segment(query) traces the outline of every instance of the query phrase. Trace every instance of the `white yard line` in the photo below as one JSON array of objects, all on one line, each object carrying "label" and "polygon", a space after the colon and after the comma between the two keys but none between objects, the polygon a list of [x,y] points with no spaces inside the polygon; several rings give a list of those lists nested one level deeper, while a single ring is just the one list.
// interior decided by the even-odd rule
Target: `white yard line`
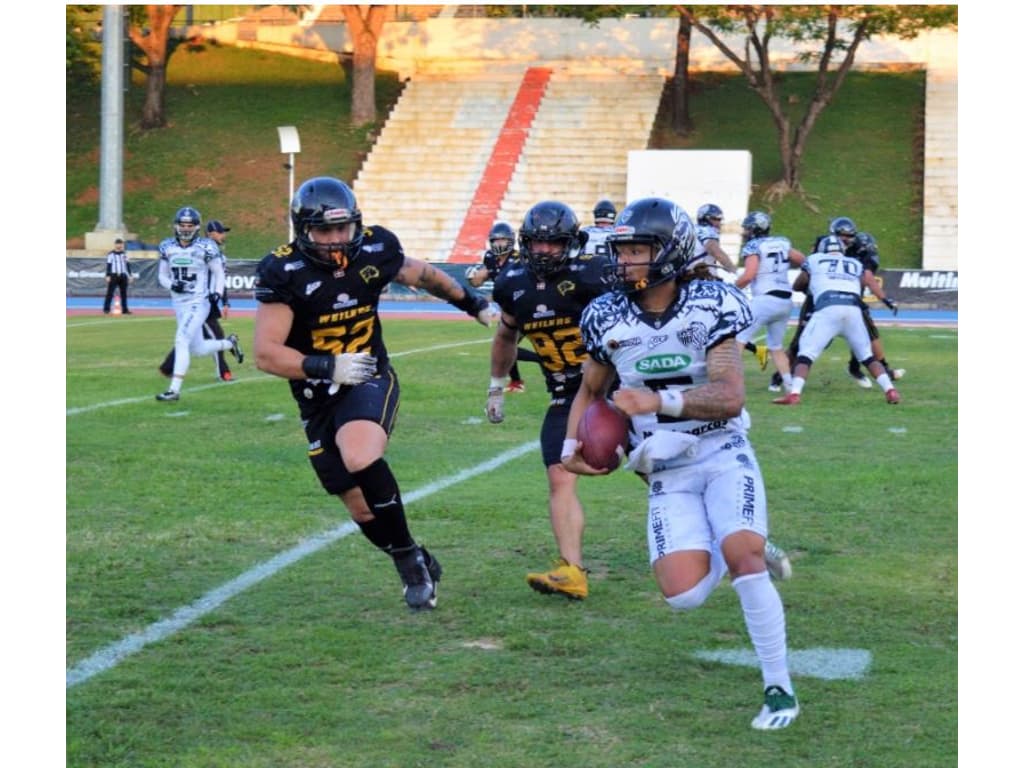
[{"label": "white yard line", "polygon": [[[307,539],[295,546],[254,567],[232,580],[208,592],[191,604],[178,609],[168,618],[155,622],[140,632],[129,635],[99,650],[66,671],[66,690],[114,667],[124,659],[149,645],[171,636],[217,608],[226,601],[297,561],[358,530],[355,524],[349,521],[335,528]],[[404,504],[410,504],[483,473],[488,473],[506,463],[538,449],[540,441],[532,441],[504,452],[487,461],[434,482],[403,495]]]}]

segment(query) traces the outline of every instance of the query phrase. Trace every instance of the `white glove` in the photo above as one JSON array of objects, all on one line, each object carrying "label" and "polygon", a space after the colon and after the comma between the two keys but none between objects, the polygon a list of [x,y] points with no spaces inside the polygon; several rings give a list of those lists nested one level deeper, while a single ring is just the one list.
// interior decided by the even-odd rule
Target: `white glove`
[{"label": "white glove", "polygon": [[332,379],[334,383],[329,389],[329,394],[333,394],[338,391],[340,385],[354,385],[363,383],[374,377],[377,371],[377,357],[368,353],[344,353],[335,355],[335,364]]},{"label": "white glove", "polygon": [[504,419],[503,407],[504,403],[504,387],[491,387],[488,391],[488,395],[486,407],[486,414],[490,423],[501,423]]},{"label": "white glove", "polygon": [[480,268],[480,265],[472,265],[465,270],[465,275],[468,280],[472,280]]},{"label": "white glove", "polygon": [[489,303],[488,306],[481,310],[476,316],[477,322],[478,322],[486,327],[490,327],[495,319],[498,317],[498,313]]}]

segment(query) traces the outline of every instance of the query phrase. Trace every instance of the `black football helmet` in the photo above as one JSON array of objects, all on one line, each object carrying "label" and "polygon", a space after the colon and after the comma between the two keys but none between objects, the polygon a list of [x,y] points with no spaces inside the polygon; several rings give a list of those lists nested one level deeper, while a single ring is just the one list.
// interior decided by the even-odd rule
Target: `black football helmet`
[{"label": "black football helmet", "polygon": [[853,237],[857,232],[856,226],[850,217],[838,217],[831,220],[829,226],[829,233],[833,235],[846,236]]},{"label": "black football helmet", "polygon": [[200,229],[202,221],[200,213],[194,207],[186,206],[179,209],[176,213],[173,222],[173,230],[175,235],[179,242],[186,244],[191,243],[200,233]]},{"label": "black football helmet", "polygon": [[[509,256],[513,253],[515,241],[515,233],[511,225],[504,221],[498,221],[492,227],[488,236],[488,242],[490,251],[497,257],[505,257]],[[503,245],[499,245],[495,242],[502,240],[508,241]]]},{"label": "black football helmet", "polygon": [[[718,226],[721,222],[724,216],[722,209],[718,206],[714,204],[708,203],[699,207],[697,213],[697,223],[701,225]],[[717,223],[711,219],[718,219]]]},{"label": "black football helmet", "polygon": [[743,220],[741,226],[745,235],[749,238],[766,236],[770,233],[772,222],[770,215],[761,211],[752,211]]},{"label": "black football helmet", "polygon": [[597,202],[593,210],[593,215],[595,223],[613,223],[617,214],[617,210],[612,202],[606,199],[603,199]]},{"label": "black football helmet", "polygon": [[[695,248],[695,228],[689,216],[680,206],[664,198],[652,197],[638,200],[627,205],[619,215],[613,230],[606,240],[614,267],[616,284],[628,293],[638,292],[675,278],[692,258]],[[652,257],[645,277],[634,281],[627,280],[628,265],[618,263],[618,247],[629,243],[639,243],[652,246]]]},{"label": "black football helmet", "polygon": [[[292,200],[290,213],[298,249],[308,259],[318,265],[330,268],[346,267],[350,259],[355,257],[362,243],[363,236],[362,217],[354,193],[346,183],[331,177],[315,177],[304,182],[297,190]],[[349,238],[344,242],[317,244],[308,235],[312,227],[349,224]]]},{"label": "black football helmet", "polygon": [[[549,200],[538,203],[528,210],[519,231],[520,258],[525,260],[536,277],[543,278],[558,271],[567,263],[573,249],[577,249],[583,244],[577,216],[569,206],[561,202]],[[540,242],[555,242],[563,245],[560,253],[551,255],[533,252],[533,245]]]},{"label": "black football helmet", "polygon": [[868,256],[878,257],[878,249],[877,242],[873,236],[867,232],[858,232],[846,248],[848,254],[860,258]]}]

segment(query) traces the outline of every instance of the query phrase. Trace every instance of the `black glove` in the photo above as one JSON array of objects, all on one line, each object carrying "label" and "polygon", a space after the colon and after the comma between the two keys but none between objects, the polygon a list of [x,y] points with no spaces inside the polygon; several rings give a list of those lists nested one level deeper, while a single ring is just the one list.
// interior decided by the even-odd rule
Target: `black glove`
[{"label": "black glove", "polygon": [[175,293],[183,293],[188,291],[188,282],[181,280],[174,280],[171,285],[170,290]]},{"label": "black glove", "polygon": [[895,317],[898,313],[898,305],[891,299],[887,297],[882,301],[892,312]]}]

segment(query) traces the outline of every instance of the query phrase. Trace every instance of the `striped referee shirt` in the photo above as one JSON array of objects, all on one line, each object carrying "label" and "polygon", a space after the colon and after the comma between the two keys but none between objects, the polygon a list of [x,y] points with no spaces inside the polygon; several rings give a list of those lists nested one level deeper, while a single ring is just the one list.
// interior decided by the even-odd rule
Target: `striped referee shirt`
[{"label": "striped referee shirt", "polygon": [[120,275],[132,276],[131,268],[128,259],[127,253],[123,251],[110,251],[107,255],[107,263],[106,272],[107,276]]}]

